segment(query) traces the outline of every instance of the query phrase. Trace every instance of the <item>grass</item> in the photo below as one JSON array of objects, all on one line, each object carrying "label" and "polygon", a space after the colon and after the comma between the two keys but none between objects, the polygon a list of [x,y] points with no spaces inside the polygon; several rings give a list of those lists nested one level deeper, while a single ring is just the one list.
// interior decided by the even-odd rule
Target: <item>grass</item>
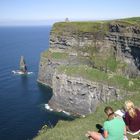
[{"label": "grass", "polygon": [[123,21],[129,24],[136,25],[138,25],[139,27],[140,21],[140,17],[134,17],[130,18],[126,18],[119,21]]},{"label": "grass", "polygon": [[54,33],[61,35],[65,33],[70,34],[70,33],[74,34],[72,33],[81,34],[87,32],[89,33],[98,32],[99,30],[103,32],[107,32],[109,28],[108,27],[108,22],[100,21],[101,22],[97,21],[99,22],[95,21],[97,22],[63,22],[55,23],[52,29],[52,32],[56,32]]},{"label": "grass", "polygon": [[116,61],[115,57],[111,56],[105,56],[101,55],[103,56],[99,55],[99,57],[96,53],[96,56],[92,59],[94,60],[90,59],[91,60],[93,61],[95,66],[99,69],[101,68],[101,67],[105,69],[105,68],[110,71],[115,72],[116,71],[118,66],[120,63],[119,61]]},{"label": "grass", "polygon": [[74,33],[78,35],[79,33],[79,35],[83,33],[93,33],[97,32],[102,31],[103,34],[104,32],[104,34],[109,32],[109,25],[110,23],[119,24],[126,26],[126,25],[128,26],[135,25],[139,26],[140,21],[140,17],[136,17],[132,18],[129,18],[114,20],[95,21],[87,21],[86,23],[86,21],[64,22],[59,22],[54,24],[52,30],[52,32],[55,32],[55,34],[60,35],[74,34]]},{"label": "grass", "polygon": [[66,59],[68,57],[68,53],[62,52],[54,52],[46,51],[42,53],[42,56],[47,58],[50,59]]},{"label": "grass", "polygon": [[[88,80],[95,81],[103,83],[107,85],[114,86],[121,89],[128,91],[138,91],[136,90],[140,89],[140,79],[128,79],[122,76],[117,75],[115,74],[110,78],[109,79],[109,74],[104,72],[97,69],[93,69],[93,68],[86,66],[82,65],[80,66],[62,66],[58,67],[58,71],[61,73],[64,73],[70,76],[82,77]],[[131,80],[133,83],[130,87],[129,83]]]},{"label": "grass", "polygon": [[118,63],[119,65],[119,61],[116,61],[115,57],[109,57],[106,61],[106,64],[107,68],[110,68],[108,69],[114,72],[117,68]]},{"label": "grass", "polygon": [[79,77],[79,76],[85,78],[89,80],[93,80],[102,81],[107,79],[107,74],[103,73],[105,72],[100,72],[99,70],[90,68],[91,67],[80,65],[82,66],[60,66],[58,69],[59,72],[63,73],[63,72],[68,75],[70,76],[74,76]]},{"label": "grass", "polygon": [[[105,106],[112,106],[114,110],[121,109],[123,106],[125,100],[131,99],[135,104],[135,105],[140,106],[139,100],[140,98],[140,93],[134,95],[132,99],[132,97],[127,97],[126,99],[119,101],[112,102],[108,103],[100,104],[100,106],[98,106],[96,112],[86,116],[85,118],[78,118],[73,121],[59,121],[57,125],[53,128],[48,130],[42,134],[36,137],[34,140],[69,140],[87,140],[86,136],[85,138],[85,133],[89,130],[93,130],[97,131],[96,127],[96,124],[103,124],[103,123],[106,119],[106,117],[104,113],[103,112]],[[129,140],[133,136],[128,135]]]}]

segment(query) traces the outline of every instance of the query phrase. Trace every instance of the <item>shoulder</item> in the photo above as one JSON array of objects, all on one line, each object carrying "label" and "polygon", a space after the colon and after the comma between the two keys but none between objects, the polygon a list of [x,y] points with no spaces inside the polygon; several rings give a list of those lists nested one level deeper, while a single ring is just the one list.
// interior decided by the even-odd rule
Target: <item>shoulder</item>
[{"label": "shoulder", "polygon": [[128,118],[130,116],[128,112],[125,112],[125,118]]},{"label": "shoulder", "polygon": [[108,120],[104,122],[104,125],[106,125],[110,122]]},{"label": "shoulder", "polygon": [[137,108],[135,109],[137,114],[140,114],[140,110]]},{"label": "shoulder", "polygon": [[115,121],[123,122],[123,119],[119,117],[115,117],[114,120]]},{"label": "shoulder", "polygon": [[106,127],[108,127],[109,123],[108,119],[107,121],[105,121],[103,126]]},{"label": "shoulder", "polygon": [[135,108],[136,111],[139,112],[140,112],[140,109],[139,108]]},{"label": "shoulder", "polygon": [[103,126],[104,130],[108,130],[109,125],[109,121],[105,121]]},{"label": "shoulder", "polygon": [[136,106],[135,109],[136,110],[140,111],[140,107]]},{"label": "shoulder", "polygon": [[124,123],[124,122],[123,118],[117,117],[115,117],[115,119],[116,121]]}]

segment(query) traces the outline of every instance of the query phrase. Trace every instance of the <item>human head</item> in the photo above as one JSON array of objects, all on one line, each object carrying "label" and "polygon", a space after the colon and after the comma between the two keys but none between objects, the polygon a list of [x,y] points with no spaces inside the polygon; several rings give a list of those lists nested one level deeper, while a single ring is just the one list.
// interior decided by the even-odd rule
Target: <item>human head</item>
[{"label": "human head", "polygon": [[125,108],[127,112],[128,110],[129,115],[133,118],[137,115],[136,114],[134,103],[132,101],[128,100],[129,101],[125,101]]},{"label": "human head", "polygon": [[104,111],[108,117],[109,117],[113,115],[114,115],[114,111],[113,111],[112,107],[108,106],[106,107],[105,107]]},{"label": "human head", "polygon": [[132,101],[128,100],[126,101],[125,102],[125,107],[126,111],[131,110],[129,109],[135,108],[134,105],[134,103]]}]

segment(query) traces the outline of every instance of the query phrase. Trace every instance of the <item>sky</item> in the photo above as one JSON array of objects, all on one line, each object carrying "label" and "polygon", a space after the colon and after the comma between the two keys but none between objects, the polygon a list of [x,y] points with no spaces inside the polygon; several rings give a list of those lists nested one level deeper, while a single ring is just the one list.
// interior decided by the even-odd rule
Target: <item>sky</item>
[{"label": "sky", "polygon": [[0,0],[0,25],[29,25],[27,24],[41,25],[52,24],[53,22],[60,21],[64,21],[67,16],[70,20],[93,20],[110,19],[114,19],[130,17],[135,17],[140,16],[140,0]]}]

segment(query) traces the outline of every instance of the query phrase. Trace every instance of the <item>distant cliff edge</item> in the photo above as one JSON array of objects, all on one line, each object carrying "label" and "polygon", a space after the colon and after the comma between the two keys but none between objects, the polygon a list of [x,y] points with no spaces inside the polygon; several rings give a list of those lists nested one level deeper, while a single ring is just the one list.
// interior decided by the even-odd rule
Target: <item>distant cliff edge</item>
[{"label": "distant cliff edge", "polygon": [[98,104],[102,102],[107,102],[115,100],[119,100],[129,95],[134,94],[140,89],[140,82],[139,84],[140,76],[140,18],[131,18],[127,19],[108,21],[86,22],[65,22],[55,23],[52,28],[50,35],[50,47],[48,51],[42,53],[40,61],[38,77],[38,82],[50,86],[53,90],[53,96],[49,103],[51,107],[57,110],[64,110],[76,114],[84,115],[89,113],[94,112]]}]

